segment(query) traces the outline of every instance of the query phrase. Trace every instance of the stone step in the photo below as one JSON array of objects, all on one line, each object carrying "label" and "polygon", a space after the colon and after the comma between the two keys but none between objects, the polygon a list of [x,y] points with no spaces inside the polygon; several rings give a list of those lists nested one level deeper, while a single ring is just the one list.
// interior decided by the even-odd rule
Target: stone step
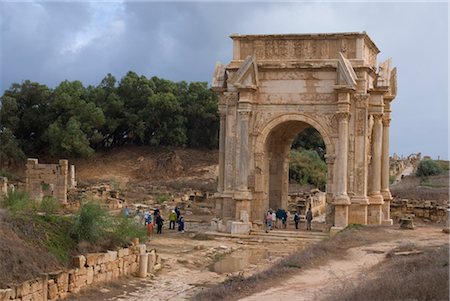
[{"label": "stone step", "polygon": [[252,236],[265,236],[282,237],[293,238],[310,239],[314,239],[321,240],[329,237],[329,233],[324,232],[302,231],[288,231],[272,230],[267,233],[265,231],[259,230],[255,230],[257,231],[251,231],[250,234]]},{"label": "stone step", "polygon": [[[302,242],[318,242],[323,240],[328,237],[328,233],[324,233],[326,235],[320,235],[322,233],[318,232],[319,235],[294,235],[288,236],[290,235],[276,235],[276,233],[270,233],[274,231],[267,233],[263,231],[252,231],[251,235],[239,234],[234,234],[219,232],[209,231],[204,234],[222,237],[237,238],[245,240],[258,241],[260,240],[265,241],[289,241],[293,242],[297,241]],[[278,232],[283,232],[282,230]]]}]

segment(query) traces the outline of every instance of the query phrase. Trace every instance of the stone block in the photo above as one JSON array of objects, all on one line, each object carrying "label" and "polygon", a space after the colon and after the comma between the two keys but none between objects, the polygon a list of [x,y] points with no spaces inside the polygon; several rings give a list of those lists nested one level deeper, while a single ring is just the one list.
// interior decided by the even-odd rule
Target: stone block
[{"label": "stone block", "polygon": [[79,256],[74,256],[72,260],[73,266],[76,268],[80,268],[85,266],[86,262],[86,257],[82,255],[77,255]]},{"label": "stone block", "polygon": [[96,265],[98,256],[99,256],[99,253],[90,253],[86,255],[86,265],[88,266],[92,266]]},{"label": "stone block", "polygon": [[156,254],[155,250],[153,250],[148,253],[148,273],[152,273],[153,271],[154,266],[156,263]]},{"label": "stone block", "polygon": [[35,301],[33,300],[33,296],[32,294],[28,294],[24,296],[23,295],[21,300],[24,301]]},{"label": "stone block", "polygon": [[87,285],[89,285],[93,283],[94,273],[94,269],[93,267],[89,267],[88,269],[87,267],[86,277],[86,281]]},{"label": "stone block", "polygon": [[28,281],[26,281],[16,286],[16,297],[18,298],[22,297],[29,295],[31,290],[30,289],[30,285]]},{"label": "stone block", "polygon": [[251,229],[251,223],[239,222],[232,222],[231,225],[230,233],[233,234],[249,234]]},{"label": "stone block", "polygon": [[[44,300],[44,295],[42,290],[34,292],[31,296],[32,296],[32,300],[35,301],[39,301]],[[45,300],[47,297],[48,296],[45,296]]]},{"label": "stone block", "polygon": [[140,244],[136,246],[136,247],[138,251],[137,255],[141,255],[146,253],[146,245],[144,244]]},{"label": "stone block", "polygon": [[36,280],[32,280],[29,282],[30,286],[30,293],[32,294],[38,291],[42,291],[43,287],[42,282],[41,283],[40,279],[34,279]]},{"label": "stone block", "polygon": [[[49,282],[48,289],[48,299],[51,300],[56,300],[58,296],[58,289],[56,284],[54,283],[50,284]],[[51,281],[53,281],[52,279]]]},{"label": "stone block", "polygon": [[63,271],[64,272],[59,273],[56,278],[56,283],[58,287],[58,292],[67,292],[68,290],[69,279],[69,275],[68,273]]},{"label": "stone block", "polygon": [[124,249],[120,249],[116,252],[118,252],[118,257],[120,258],[126,256],[130,255],[129,254],[129,249],[127,248],[122,248]]},{"label": "stone block", "polygon": [[110,261],[115,261],[118,257],[118,252],[116,251],[108,251],[106,252],[110,255],[109,256]]},{"label": "stone block", "polygon": [[1,301],[6,300],[14,299],[15,295],[14,289],[10,288],[6,288],[8,289],[0,289],[0,299]]}]

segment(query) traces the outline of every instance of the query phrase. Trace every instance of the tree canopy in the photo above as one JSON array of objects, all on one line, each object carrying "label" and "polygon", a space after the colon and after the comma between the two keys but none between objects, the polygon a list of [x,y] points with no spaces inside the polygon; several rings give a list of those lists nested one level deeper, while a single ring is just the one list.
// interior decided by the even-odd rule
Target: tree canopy
[{"label": "tree canopy", "polygon": [[0,165],[10,165],[15,160],[22,160],[25,154],[29,156],[49,153],[56,157],[88,157],[98,150],[103,150],[127,144],[161,146],[200,147],[213,148],[217,147],[218,132],[217,97],[208,87],[207,82],[174,82],[156,77],[148,78],[130,71],[119,82],[112,74],[107,74],[98,86],[85,86],[79,81],[63,81],[53,89],[41,84],[27,80],[20,84],[14,83],[0,98],[1,103],[0,114],[0,137],[3,146],[0,152]]}]

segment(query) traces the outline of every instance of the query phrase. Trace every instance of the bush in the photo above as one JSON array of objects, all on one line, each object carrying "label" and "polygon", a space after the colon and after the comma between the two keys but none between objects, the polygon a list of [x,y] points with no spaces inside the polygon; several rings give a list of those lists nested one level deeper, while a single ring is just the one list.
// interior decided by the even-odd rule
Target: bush
[{"label": "bush", "polygon": [[138,224],[132,218],[128,218],[123,216],[115,217],[115,224],[113,228],[113,232],[111,234],[111,241],[116,245],[124,245],[131,241],[131,239],[137,237],[141,242],[146,240],[148,233],[146,228],[144,225]]},{"label": "bush", "polygon": [[416,176],[420,177],[424,177],[441,174],[443,170],[437,162],[433,160],[422,160],[417,167]]},{"label": "bush", "polygon": [[35,207],[36,207],[34,202],[30,199],[27,193],[20,191],[16,191],[8,194],[8,195],[4,200],[4,207],[5,207],[14,213],[34,211]]},{"label": "bush", "polygon": [[58,213],[60,209],[60,203],[53,197],[51,196],[47,196],[43,198],[39,207],[40,211],[44,212],[47,215],[53,215]]},{"label": "bush", "polygon": [[75,238],[77,242],[86,241],[92,243],[98,243],[101,239],[106,237],[107,232],[111,227],[112,222],[110,216],[106,210],[100,207],[99,203],[93,203],[89,202],[84,204],[83,204],[75,218],[75,221],[72,229],[72,233]]},{"label": "bush", "polygon": [[167,194],[160,194],[156,196],[155,200],[157,204],[162,204],[164,202],[169,200],[170,196]]}]

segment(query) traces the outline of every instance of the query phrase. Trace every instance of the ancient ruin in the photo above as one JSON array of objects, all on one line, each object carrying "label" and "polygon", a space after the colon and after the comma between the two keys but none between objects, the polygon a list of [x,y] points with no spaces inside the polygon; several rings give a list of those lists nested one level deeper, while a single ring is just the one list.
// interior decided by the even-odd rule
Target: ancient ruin
[{"label": "ancient ruin", "polygon": [[68,160],[59,160],[59,164],[40,164],[37,159],[28,158],[26,165],[26,190],[32,199],[40,201],[46,196],[52,196],[62,203],[67,203],[67,190],[76,187],[75,174],[75,169],[73,165],[71,165],[69,174],[69,167]]},{"label": "ancient ruin", "polygon": [[327,223],[334,230],[342,229],[350,223],[367,224],[393,224],[390,215],[390,203],[392,198],[389,189],[389,146],[390,104],[397,92],[396,68],[392,68],[390,58],[377,66],[377,55],[380,51],[367,34],[357,33],[263,35],[232,35],[233,45],[233,58],[228,65],[217,63],[211,87],[219,94],[220,129],[219,146],[219,176],[216,208],[223,219],[225,231],[245,233],[252,227],[260,227],[264,221],[265,212],[270,208],[287,208],[289,153],[293,139],[306,127],[314,127],[321,135],[326,145],[326,161],[328,169],[326,190],[327,210]]}]

